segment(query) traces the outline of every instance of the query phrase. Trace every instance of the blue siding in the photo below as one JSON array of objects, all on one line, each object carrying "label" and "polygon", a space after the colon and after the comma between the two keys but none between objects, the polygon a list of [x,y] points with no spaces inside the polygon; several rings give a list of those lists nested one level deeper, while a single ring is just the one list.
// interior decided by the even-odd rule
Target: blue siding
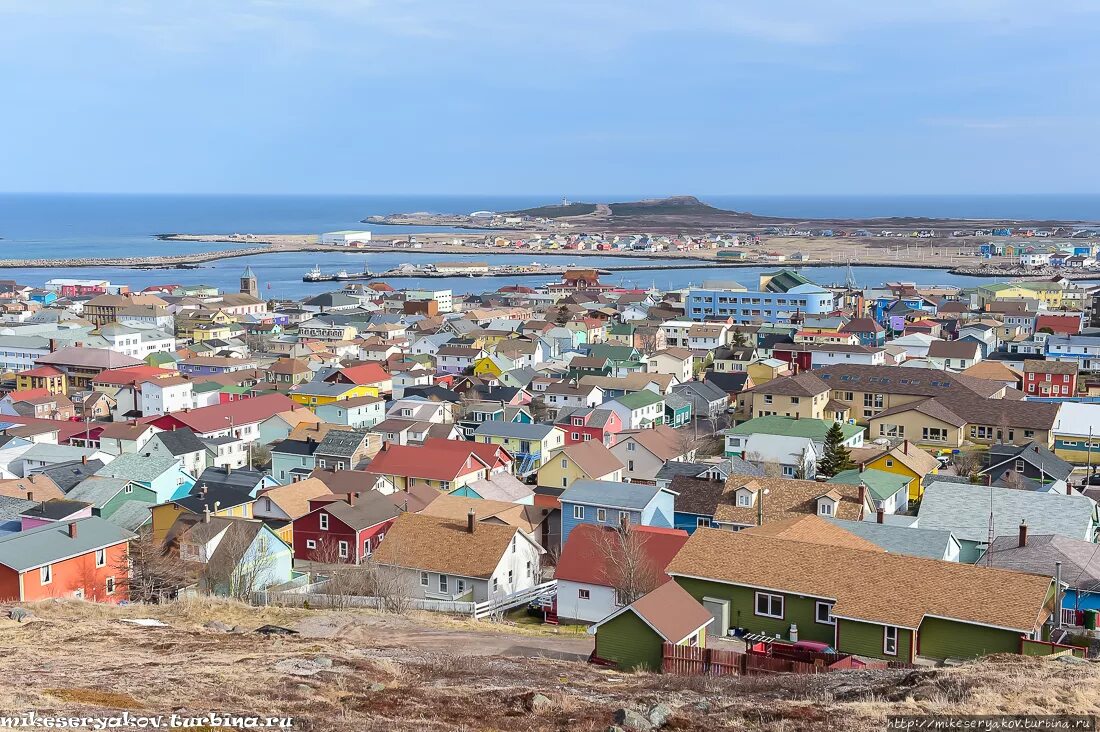
[{"label": "blue siding", "polygon": [[[579,519],[574,517],[575,503],[562,502],[561,531],[561,541],[564,546],[572,529],[580,524],[607,525],[619,525],[619,509],[606,508],[605,521],[599,521],[597,516],[598,506],[582,506],[583,518]],[[628,511],[629,519],[632,524],[646,524],[641,514],[636,511]],[[651,524],[666,526],[669,524]]]},{"label": "blue siding", "polygon": [[713,516],[709,516],[700,514],[681,512],[677,511],[674,515],[674,528],[686,531],[690,536],[698,527],[698,519],[703,518],[713,522]]}]

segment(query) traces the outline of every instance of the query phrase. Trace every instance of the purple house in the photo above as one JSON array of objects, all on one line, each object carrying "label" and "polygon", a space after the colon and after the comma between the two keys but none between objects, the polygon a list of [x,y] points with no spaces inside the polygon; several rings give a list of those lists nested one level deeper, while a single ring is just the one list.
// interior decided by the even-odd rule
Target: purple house
[{"label": "purple house", "polygon": [[25,531],[42,525],[92,516],[92,504],[86,502],[61,499],[53,499],[39,504],[20,513],[21,531]]},{"label": "purple house", "polygon": [[256,368],[256,362],[250,359],[237,358],[218,356],[197,356],[192,358],[181,360],[176,365],[179,372],[185,375],[216,375]]}]

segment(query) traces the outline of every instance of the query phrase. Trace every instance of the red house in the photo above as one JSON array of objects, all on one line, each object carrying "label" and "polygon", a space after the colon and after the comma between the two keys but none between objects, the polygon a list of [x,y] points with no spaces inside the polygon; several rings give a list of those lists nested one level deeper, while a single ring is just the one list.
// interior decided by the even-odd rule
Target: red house
[{"label": "red house", "polygon": [[1074,335],[1080,333],[1082,324],[1080,315],[1040,315],[1036,317],[1035,328],[1035,332],[1048,332],[1058,335]]},{"label": "red house", "polygon": [[618,414],[611,410],[594,408],[566,407],[558,410],[555,424],[565,432],[565,442],[567,446],[578,442],[597,441],[601,442],[607,447],[613,446],[623,428],[623,424]]},{"label": "red house", "polygon": [[774,344],[772,350],[772,357],[776,359],[797,366],[796,373],[812,370],[813,362],[813,352],[805,348],[805,344],[792,344]]},{"label": "red house", "polygon": [[294,520],[292,533],[295,559],[311,561],[330,562],[336,561],[357,564],[370,556],[384,538],[386,531],[401,512],[389,496],[374,491],[363,493],[337,494],[310,499],[308,513]]},{"label": "red house", "polygon": [[1029,360],[1024,363],[1023,390],[1028,396],[1053,398],[1058,397],[1070,397],[1075,396],[1078,371],[1077,363],[1069,362],[1038,360]]},{"label": "red house", "polygon": [[0,602],[28,602],[52,598],[77,597],[92,601],[115,603],[128,599],[124,584],[129,541],[135,536],[130,532],[96,515],[75,519],[48,523],[0,538]]}]

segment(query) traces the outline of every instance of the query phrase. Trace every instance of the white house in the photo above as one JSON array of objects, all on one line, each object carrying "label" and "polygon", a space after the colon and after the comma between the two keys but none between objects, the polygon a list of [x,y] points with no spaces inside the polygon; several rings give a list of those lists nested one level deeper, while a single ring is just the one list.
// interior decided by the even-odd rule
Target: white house
[{"label": "white house", "polygon": [[364,243],[371,242],[371,231],[343,230],[341,231],[325,232],[320,235],[320,243],[324,245],[345,246],[353,246]]},{"label": "white house", "polygon": [[684,383],[691,380],[693,375],[693,355],[691,350],[678,347],[673,347],[655,353],[647,358],[647,373],[666,374],[674,376],[678,383]]},{"label": "white house", "polygon": [[741,447],[743,460],[766,471],[772,466],[776,466],[781,472],[781,477],[792,478],[813,479],[816,475],[816,463],[819,456],[818,449],[811,438],[792,436],[757,433],[746,436]]},{"label": "white house", "polygon": [[186,378],[177,376],[161,379],[149,380],[142,383],[140,395],[140,409],[143,416],[162,415],[196,407],[193,391],[194,386],[193,382]]}]

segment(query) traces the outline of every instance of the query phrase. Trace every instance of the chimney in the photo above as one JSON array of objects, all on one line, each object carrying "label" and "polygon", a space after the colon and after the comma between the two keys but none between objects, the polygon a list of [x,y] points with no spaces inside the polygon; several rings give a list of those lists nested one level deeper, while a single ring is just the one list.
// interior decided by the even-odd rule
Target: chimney
[{"label": "chimney", "polygon": [[211,514],[208,504],[204,504],[203,513],[203,523],[209,523]]},{"label": "chimney", "polygon": [[358,493],[352,492],[348,492],[346,501],[350,507],[355,505],[355,499]]},{"label": "chimney", "polygon": [[232,466],[228,463],[226,466],[226,474],[227,478],[232,475],[231,474],[232,470]]},{"label": "chimney", "polygon": [[1027,544],[1028,527],[1027,526],[1026,521],[1021,521],[1019,526],[1018,543],[1018,548],[1025,548]]},{"label": "chimney", "polygon": [[866,470],[866,463],[862,462],[859,465],[859,472],[862,473]]},{"label": "chimney", "polygon": [[88,461],[88,457],[87,455],[83,455],[81,459],[81,461],[83,465],[87,465]]},{"label": "chimney", "polygon": [[199,491],[199,495],[201,498],[205,498],[207,494],[207,486],[204,482],[200,487]]},{"label": "chimney", "polygon": [[861,513],[866,502],[866,485],[861,481],[859,484],[859,491],[858,495],[860,506]]},{"label": "chimney", "polygon": [[1038,453],[1039,452],[1038,445],[1034,445],[1033,447],[1033,451],[1036,453]]},{"label": "chimney", "polygon": [[876,519],[877,523],[882,524],[884,523],[884,509],[880,508],[876,510]]},{"label": "chimney", "polygon": [[76,521],[73,521],[68,524],[68,534],[69,538],[75,539],[77,536],[77,530]]},{"label": "chimney", "polygon": [[26,498],[26,500],[31,501],[33,501],[33,492],[31,491],[27,491]]},{"label": "chimney", "polygon": [[908,454],[908,450],[909,440],[905,439],[903,443],[903,454],[907,455]]},{"label": "chimney", "polygon": [[475,533],[476,523],[476,513],[474,509],[470,508],[467,515],[467,532],[471,534]]}]

